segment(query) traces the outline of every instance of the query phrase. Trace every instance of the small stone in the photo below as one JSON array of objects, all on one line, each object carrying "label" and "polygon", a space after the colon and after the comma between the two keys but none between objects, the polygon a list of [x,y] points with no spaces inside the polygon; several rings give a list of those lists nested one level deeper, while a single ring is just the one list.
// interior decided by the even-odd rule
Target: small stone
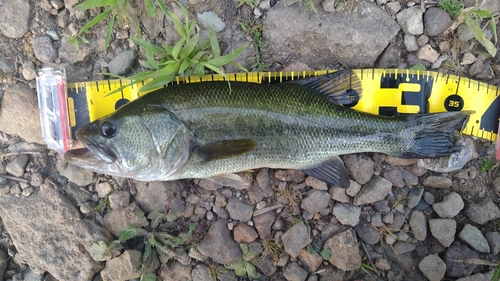
[{"label": "small stone", "polygon": [[338,268],[344,271],[357,270],[361,265],[361,256],[359,251],[359,247],[356,235],[353,229],[347,229],[347,230],[335,235],[326,241],[325,248],[329,248],[333,254],[330,257],[329,262]]},{"label": "small stone", "polygon": [[328,207],[328,204],[330,200],[330,194],[324,191],[317,191],[315,190],[310,194],[302,200],[301,207],[304,210],[312,214],[318,213]]},{"label": "small stone", "polygon": [[22,177],[24,174],[26,165],[28,164],[29,160],[29,155],[25,154],[21,154],[21,155],[16,156],[11,162],[7,164],[5,168],[8,173],[14,176],[18,177]]},{"label": "small stone", "polygon": [[65,6],[64,5],[63,1],[59,0],[50,0],[50,4],[57,10],[61,9]]},{"label": "small stone", "polygon": [[427,35],[423,34],[419,36],[418,35],[417,42],[418,46],[421,47],[425,45],[429,42],[429,37]]},{"label": "small stone", "polygon": [[134,50],[127,50],[119,54],[109,62],[108,67],[109,71],[114,74],[117,75],[124,75],[131,71],[135,60],[137,57],[137,52]]},{"label": "small stone", "polygon": [[416,247],[416,244],[412,243],[404,242],[399,242],[398,240],[398,242],[394,244],[393,249],[394,249],[394,253],[399,256],[400,255],[414,251]]},{"label": "small stone", "polygon": [[492,79],[495,75],[491,67],[491,59],[490,59],[483,55],[479,55],[476,61],[470,66],[469,71],[469,75],[477,79]]},{"label": "small stone", "polygon": [[491,251],[489,252],[493,255],[497,255],[500,251],[500,233],[495,231],[493,232],[487,232],[485,235],[486,240],[487,240]]},{"label": "small stone", "polygon": [[427,224],[425,215],[422,212],[418,211],[413,211],[409,223],[412,230],[412,232],[415,238],[419,241],[424,241],[426,237],[427,233]]},{"label": "small stone", "polygon": [[458,236],[462,240],[475,250],[481,252],[485,253],[489,253],[490,252],[490,248],[488,242],[480,230],[476,227],[472,225],[468,224],[466,224],[460,232]]},{"label": "small stone", "polygon": [[113,188],[109,182],[101,182],[96,185],[96,190],[98,194],[99,198],[104,198],[110,193],[113,191]]},{"label": "small stone", "polygon": [[377,267],[379,269],[386,271],[391,269],[391,267],[389,261],[383,258],[379,258],[381,257],[375,259],[375,267]]},{"label": "small stone", "polygon": [[267,189],[269,185],[269,169],[265,168],[262,169],[261,168],[257,174],[256,179],[256,180],[258,184],[261,189]]},{"label": "small stone", "polygon": [[432,63],[431,68],[432,69],[437,69],[441,67],[442,63],[448,59],[449,58],[445,55],[440,55],[436,61]]},{"label": "small stone", "polygon": [[413,35],[417,35],[422,34],[424,30],[423,21],[422,17],[423,13],[419,6],[414,6],[403,10],[399,12],[396,16],[397,21],[404,33],[412,34]]},{"label": "small stone", "polygon": [[407,186],[415,186],[419,184],[419,182],[418,177],[414,174],[412,173],[411,169],[407,168],[406,168],[402,170],[403,178]]},{"label": "small stone", "polygon": [[69,22],[69,17],[70,15],[68,10],[64,9],[58,14],[57,19],[57,23],[59,27],[63,28],[63,29],[67,27]]},{"label": "small stone", "polygon": [[429,192],[424,192],[423,199],[424,197],[425,202],[426,202],[431,205],[435,203],[435,199],[433,195]]},{"label": "small stone", "polygon": [[8,0],[0,6],[0,32],[5,36],[11,38],[20,38],[24,36],[28,31],[29,20],[30,14],[30,8],[29,1],[19,0]]},{"label": "small stone", "polygon": [[431,281],[437,281],[442,280],[445,274],[446,270],[446,265],[444,261],[437,255],[431,255],[424,257],[420,263],[418,264],[419,268],[427,279]]},{"label": "small stone", "polygon": [[304,181],[305,179],[305,174],[302,172],[298,170],[278,170],[275,174],[275,178],[281,181],[287,182],[290,181],[298,183]]},{"label": "small stone", "polygon": [[474,223],[481,224],[479,225],[485,224],[489,221],[494,220],[500,218],[500,210],[495,203],[492,202],[491,198],[488,198],[483,201],[477,204],[473,203],[469,203],[465,209],[465,213],[469,219],[471,219]]},{"label": "small stone", "polygon": [[396,67],[399,63],[401,55],[401,49],[398,45],[394,44],[390,44],[386,49],[380,58],[379,57],[378,66],[380,68],[392,68]]},{"label": "small stone", "polygon": [[[347,195],[351,196],[352,197],[356,196],[360,190],[361,189],[361,185],[355,181],[351,180],[350,181],[350,185],[346,190]],[[500,185],[500,181],[499,182],[499,187]],[[500,177],[498,178],[500,179]]]},{"label": "small stone", "polygon": [[300,261],[302,266],[306,271],[310,272],[314,272],[319,268],[323,261],[322,257],[319,254],[315,252],[310,252],[306,249],[302,249],[299,254],[298,257],[299,261]]},{"label": "small stone", "polygon": [[358,183],[362,185],[369,181],[372,178],[374,169],[374,162],[370,157],[365,154],[349,154],[344,157],[344,162],[346,167],[349,171],[352,178]]},{"label": "small stone", "polygon": [[263,239],[267,239],[271,237],[271,226],[272,228],[275,221],[276,216],[274,212],[266,212],[266,213],[256,216],[253,217],[253,221],[258,233],[260,238]]},{"label": "small stone", "polygon": [[357,206],[354,206],[350,204],[342,203],[336,203],[333,208],[332,214],[340,221],[340,223],[344,225],[355,226],[359,223],[359,219],[361,212],[361,208]]},{"label": "small stone", "polygon": [[397,188],[401,188],[405,186],[405,184],[402,173],[401,169],[397,168],[390,168],[383,173],[383,177],[391,182],[393,186]]},{"label": "small stone", "polygon": [[136,250],[125,250],[124,253],[117,257],[108,261],[104,270],[101,271],[101,275],[104,280],[123,280],[123,281],[131,279],[138,278],[141,276],[142,254]]},{"label": "small stone", "polygon": [[382,216],[380,212],[378,212],[373,215],[372,215],[370,223],[373,227],[384,227],[385,225],[382,221]]},{"label": "small stone", "polygon": [[300,252],[300,250],[306,246],[312,241],[309,235],[309,231],[305,223],[301,221],[293,226],[284,233],[282,237],[282,241],[284,246],[285,252],[289,254],[291,257],[296,258]]},{"label": "small stone", "polygon": [[4,280],[4,273],[8,263],[9,259],[6,253],[2,250],[0,250],[0,280]]},{"label": "small stone", "polygon": [[334,0],[324,0],[322,4],[323,10],[328,13],[332,13],[336,11],[336,1]]},{"label": "small stone", "polygon": [[422,60],[429,61],[427,62],[433,63],[438,59],[439,55],[440,54],[429,45],[431,44],[427,44],[423,46],[422,46],[417,53],[417,57]]},{"label": "small stone", "polygon": [[29,61],[27,61],[22,64],[22,74],[25,80],[29,81],[33,80],[37,77],[37,73],[34,66],[33,62]]},{"label": "small stone", "polygon": [[15,65],[10,60],[2,58],[1,60],[0,58],[0,72],[11,75],[14,74],[17,70]]},{"label": "small stone", "polygon": [[367,183],[363,187],[360,191],[355,197],[352,204],[359,205],[368,204],[376,202],[384,199],[388,195],[391,190],[392,184],[387,180],[379,176],[375,176]]},{"label": "small stone", "polygon": [[452,219],[430,219],[429,222],[429,227],[432,235],[445,247],[449,247],[454,240],[456,229],[456,221]]},{"label": "small stone", "polygon": [[29,187],[25,189],[23,189],[21,194],[24,196],[29,196],[34,192],[34,188],[33,187]]},{"label": "small stone", "polygon": [[94,174],[92,171],[85,169],[79,167],[71,164],[68,164],[64,170],[60,172],[60,174],[68,179],[69,181],[74,183],[79,186],[86,186],[94,182]]},{"label": "small stone", "polygon": [[463,55],[462,60],[460,63],[462,65],[469,65],[474,63],[477,59],[473,54],[469,52],[465,52]]},{"label": "small stone", "polygon": [[447,188],[451,186],[452,180],[446,177],[442,176],[430,176],[426,178],[425,177],[423,184],[425,186],[435,188]]},{"label": "small stone", "polygon": [[271,8],[270,1],[271,0],[262,0],[259,5],[260,8],[264,10],[269,10]]},{"label": "small stone", "polygon": [[283,276],[289,281],[305,281],[307,277],[307,271],[305,270],[299,265],[295,262],[292,262],[286,266],[283,272]]},{"label": "small stone", "polygon": [[331,198],[332,199],[335,201],[341,202],[344,203],[349,203],[350,201],[350,197],[346,194],[346,190],[347,189],[334,186],[331,186],[330,190]]},{"label": "small stone", "polygon": [[408,166],[417,163],[418,159],[410,159],[394,157],[389,155],[388,155],[384,158],[384,162],[391,166]]},{"label": "small stone", "polygon": [[464,203],[462,198],[459,194],[455,192],[451,192],[451,193],[445,196],[442,202],[438,203],[434,203],[432,206],[435,212],[442,218],[452,218],[460,212],[464,207]]},{"label": "small stone", "polygon": [[390,1],[392,2],[388,2],[385,6],[387,10],[390,14],[394,16],[395,15],[401,10],[401,3],[398,1]]},{"label": "small stone", "polygon": [[429,36],[439,36],[452,25],[452,20],[450,16],[447,12],[440,8],[434,7],[430,7],[425,11],[424,18],[425,34]]},{"label": "small stone", "polygon": [[[203,264],[197,264],[193,269],[191,273],[191,275],[192,281],[210,281],[214,280],[212,274],[211,276],[211,271],[209,267]],[[180,279],[176,279],[174,280],[178,280]]]},{"label": "small stone", "polygon": [[233,197],[228,200],[228,203],[226,209],[228,210],[230,218],[234,220],[238,220],[242,222],[246,222],[250,220],[251,219],[253,214],[253,210],[252,206],[245,203],[240,200]]},{"label": "small stone", "polygon": [[215,13],[211,11],[208,11],[197,15],[197,19],[200,24],[206,28],[212,28],[215,32],[219,32],[223,30],[225,28],[225,24]]},{"label": "small stone", "polygon": [[313,177],[309,176],[310,177],[307,177],[305,181],[306,185],[313,188],[313,189],[325,191],[328,190],[327,184],[324,182],[317,179]]},{"label": "small stone", "polygon": [[394,213],[390,212],[386,214],[382,219],[383,222],[387,224],[392,224],[394,221]]},{"label": "small stone", "polygon": [[374,206],[377,211],[384,213],[388,213],[391,209],[391,207],[389,207],[389,203],[388,200],[382,200],[374,203]]},{"label": "small stone", "polygon": [[493,276],[492,278],[494,271],[492,270],[486,273],[479,273],[467,276],[462,278],[456,279],[456,281],[489,281],[493,280]]},{"label": "small stone", "polygon": [[443,259],[446,264],[446,274],[448,277],[452,277],[456,278],[464,276],[469,276],[477,266],[477,264],[471,263],[465,263],[461,261],[469,259],[474,259],[478,258],[478,253],[472,250],[465,245],[459,243],[455,243],[455,244],[448,248],[445,254]]},{"label": "small stone", "polygon": [[256,231],[251,227],[245,224],[240,223],[235,227],[233,231],[234,233],[234,239],[236,242],[243,243],[250,243],[257,239],[258,235]]},{"label": "small stone", "polygon": [[184,206],[184,202],[181,196],[181,191],[184,187],[184,182],[180,181],[165,181],[143,182],[141,181],[136,183],[136,194],[134,195],[135,203],[136,201],[144,212],[149,213],[155,212],[162,213],[168,211],[173,215],[180,215]]},{"label": "small stone", "polygon": [[117,209],[125,207],[129,204],[130,198],[130,193],[127,191],[116,191],[109,195],[108,200],[109,200],[110,208],[113,209]]},{"label": "small stone", "polygon": [[36,58],[44,63],[50,63],[54,62],[57,58],[57,51],[52,42],[51,38],[48,36],[37,36],[32,39],[33,49],[34,54]]},{"label": "small stone", "polygon": [[130,204],[126,208],[115,209],[105,214],[103,221],[103,226],[111,232],[114,236],[119,237],[122,231],[126,229],[131,226],[134,227],[140,227],[144,226],[148,224],[147,220],[138,206],[135,202]]},{"label": "small stone", "polygon": [[[267,276],[271,276],[276,273],[277,269],[277,267],[271,259],[266,257],[260,257],[257,261],[256,267],[257,267]],[[236,281],[236,279],[234,279],[231,281]],[[287,254],[283,254],[284,256]]]},{"label": "small stone", "polygon": [[424,190],[423,188],[418,188],[420,189],[411,189],[409,194],[408,207],[409,208],[411,209],[416,207],[419,203],[421,201]]},{"label": "small stone", "polygon": [[[404,34],[404,44],[406,49],[410,52],[414,52],[418,51],[419,47],[419,46],[417,43],[417,38],[415,35],[409,34]],[[392,3],[397,3],[395,2],[389,2]]]},{"label": "small stone", "polygon": [[364,242],[368,244],[374,245],[379,242],[380,242],[380,234],[378,230],[367,222],[361,222],[355,226],[355,230],[359,238]]},{"label": "small stone", "polygon": [[232,238],[229,230],[227,226],[228,220],[220,219],[212,224],[207,233],[203,238],[198,247],[199,252],[205,256],[212,258],[215,262],[225,264],[230,264],[242,258],[242,253],[240,248],[237,244]]}]

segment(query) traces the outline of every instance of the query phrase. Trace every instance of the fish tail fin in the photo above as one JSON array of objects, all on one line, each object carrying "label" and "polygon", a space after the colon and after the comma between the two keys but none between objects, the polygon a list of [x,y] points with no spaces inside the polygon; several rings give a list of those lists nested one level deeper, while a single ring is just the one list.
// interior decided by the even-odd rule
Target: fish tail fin
[{"label": "fish tail fin", "polygon": [[462,145],[458,143],[458,132],[464,129],[469,119],[469,116],[475,111],[467,111],[451,112],[415,115],[408,116],[409,127],[405,133],[412,138],[408,141],[407,150],[397,157],[403,158],[428,158],[445,156],[462,150]]}]

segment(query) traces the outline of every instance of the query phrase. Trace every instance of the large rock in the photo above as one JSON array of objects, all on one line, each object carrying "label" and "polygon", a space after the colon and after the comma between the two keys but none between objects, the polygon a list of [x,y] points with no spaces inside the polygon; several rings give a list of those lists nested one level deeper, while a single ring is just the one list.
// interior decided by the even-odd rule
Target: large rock
[{"label": "large rock", "polygon": [[352,204],[359,205],[368,204],[377,202],[384,199],[390,192],[392,187],[392,183],[386,179],[379,176],[374,176],[370,181],[366,183],[360,191],[355,197]]},{"label": "large rock", "polygon": [[73,228],[81,219],[80,214],[70,200],[59,193],[54,187],[43,184],[38,191],[33,192],[30,197],[0,196],[0,216],[20,256],[29,264],[31,268],[39,272],[47,271],[58,280],[92,280],[93,275],[101,268],[100,263],[95,262],[73,234]]},{"label": "large rock", "polygon": [[34,90],[30,89],[28,85],[24,84],[15,84],[6,90],[1,101],[0,110],[0,131],[10,134],[19,136],[29,142],[44,144],[41,132],[40,118],[37,97]]},{"label": "large rock", "polygon": [[469,219],[471,219],[473,222],[481,225],[486,223],[491,220],[494,220],[500,217],[500,210],[494,202],[492,202],[491,198],[488,198],[483,201],[477,204],[473,203],[468,204],[465,209],[465,213]]},{"label": "large rock", "polygon": [[431,281],[438,281],[442,279],[444,277],[446,269],[446,265],[444,261],[437,255],[429,255],[424,258],[419,264],[419,269],[421,270],[425,277]]},{"label": "large rock", "polygon": [[123,281],[141,277],[141,272],[142,256],[141,252],[136,250],[125,250],[123,254],[111,260],[106,264],[106,268],[101,272],[101,276],[104,281]]},{"label": "large rock", "polygon": [[134,197],[136,202],[138,203],[142,210],[147,213],[156,212],[163,212],[170,211],[174,213],[182,212],[183,204],[180,194],[184,187],[184,181],[169,181],[161,182],[157,181],[155,182],[138,182],[136,185],[137,192]]},{"label": "large rock", "polygon": [[0,32],[7,37],[12,38],[19,38],[23,37],[26,32],[28,32],[28,28],[30,11],[30,7],[29,0],[9,0],[4,2],[0,7]]},{"label": "large rock", "polygon": [[293,226],[284,233],[282,237],[282,243],[283,241],[285,251],[292,257],[295,258],[299,255],[300,251],[312,241],[307,227],[304,222],[299,222]]},{"label": "large rock", "polygon": [[452,218],[458,214],[464,207],[464,203],[462,198],[459,194],[455,192],[451,192],[451,193],[445,196],[442,202],[436,203],[435,202],[432,206],[434,210],[440,217],[445,219],[448,218]]},{"label": "large rock", "polygon": [[242,253],[240,248],[233,239],[227,226],[228,221],[223,219],[219,219],[211,226],[201,242],[198,247],[199,252],[205,256],[209,257],[215,261],[215,262],[228,265],[242,258]]},{"label": "large rock", "polygon": [[[264,37],[269,46],[268,50],[269,60],[284,63],[291,60],[299,60],[314,68],[322,68],[336,61],[351,68],[371,67],[379,56],[387,46],[392,38],[398,34],[399,27],[389,14],[378,6],[364,1],[360,2],[356,10],[350,12],[334,14],[327,14],[321,9],[317,9],[321,20],[314,16],[308,17],[304,16],[302,5],[286,6],[286,1],[280,1],[269,10],[264,21]],[[311,44],[311,42],[324,42],[324,44]],[[318,1],[314,1],[316,6],[320,6]]]},{"label": "large rock", "polygon": [[329,260],[329,262],[340,269],[344,271],[357,270],[361,265],[361,256],[359,252],[359,247],[355,231],[351,228],[336,235],[326,241],[325,247],[330,249],[332,254]]}]

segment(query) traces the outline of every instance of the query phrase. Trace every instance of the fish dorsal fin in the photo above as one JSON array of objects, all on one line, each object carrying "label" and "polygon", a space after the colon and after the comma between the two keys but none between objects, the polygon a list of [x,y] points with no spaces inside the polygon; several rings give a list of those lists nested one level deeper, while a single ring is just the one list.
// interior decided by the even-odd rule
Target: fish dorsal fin
[{"label": "fish dorsal fin", "polygon": [[336,105],[342,105],[350,107],[356,105],[361,97],[362,89],[361,81],[355,73],[351,70],[341,70],[333,73],[286,82],[289,83],[299,85],[307,90],[318,93],[325,97],[330,102]]},{"label": "fish dorsal fin", "polygon": [[210,143],[197,148],[194,152],[196,154],[205,161],[209,161],[225,159],[235,157],[249,152],[253,150],[257,145],[255,141],[250,139],[238,139],[236,140],[226,140]]},{"label": "fish dorsal fin", "polygon": [[350,179],[347,171],[342,160],[341,160],[339,156],[335,156],[329,160],[318,165],[307,169],[303,169],[302,171],[307,174],[327,183],[333,185],[345,188],[348,188],[350,185]]},{"label": "fish dorsal fin", "polygon": [[228,174],[222,174],[218,175],[208,178],[208,180],[215,182],[223,186],[236,187],[247,186],[251,184],[245,181],[239,176],[235,174],[231,173],[226,173]]}]

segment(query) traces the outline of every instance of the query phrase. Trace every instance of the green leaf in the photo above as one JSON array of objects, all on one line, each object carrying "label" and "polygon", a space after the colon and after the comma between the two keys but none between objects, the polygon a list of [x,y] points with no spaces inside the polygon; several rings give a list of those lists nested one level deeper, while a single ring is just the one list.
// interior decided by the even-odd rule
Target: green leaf
[{"label": "green leaf", "polygon": [[478,23],[472,17],[468,16],[465,17],[465,22],[467,26],[470,30],[476,39],[477,40],[478,40],[481,45],[483,45],[491,56],[494,57],[496,56],[497,49],[491,41],[487,39],[484,33]]},{"label": "green leaf", "polygon": [[145,84],[145,85],[141,87],[140,92],[145,92],[157,89],[169,83],[174,79],[175,75],[173,73],[172,75],[162,76],[158,77],[155,79]]},{"label": "green leaf", "polygon": [[155,15],[155,8],[153,0],[144,0],[145,7],[148,15],[148,17],[154,17]]},{"label": "green leaf", "polygon": [[120,238],[119,236],[120,241],[125,241],[134,237],[143,230],[141,229],[131,225],[130,224],[127,228],[120,232]]},{"label": "green leaf", "polygon": [[147,68],[158,69],[158,63],[155,61],[153,53],[153,44],[149,42],[148,43],[145,48],[146,52],[146,60],[150,66],[153,66]]},{"label": "green leaf", "polygon": [[90,21],[85,24],[79,31],[78,34],[79,35],[86,31],[100,22],[106,17],[110,15],[112,11],[112,8],[108,8],[107,10],[98,15]]},{"label": "green leaf", "polygon": [[165,219],[165,214],[157,212],[153,212],[149,214],[147,218],[150,220],[151,220],[151,226],[152,228],[156,228],[159,224],[160,223]]},{"label": "green leaf", "polygon": [[89,250],[90,255],[96,260],[99,260],[103,258],[106,253],[108,253],[108,247],[105,241],[98,241],[97,243],[95,242],[90,245]]},{"label": "green leaf", "polygon": [[492,277],[492,281],[499,281],[500,279],[500,265],[499,265],[494,269]]},{"label": "green leaf", "polygon": [[216,34],[213,29],[210,28],[209,31],[209,37],[211,49],[214,56],[215,57],[219,57],[221,54],[221,52],[219,44],[217,39]]},{"label": "green leaf", "polygon": [[174,26],[176,30],[181,37],[181,38],[188,39],[190,35],[188,34],[187,33],[182,22],[180,20],[175,13],[170,13],[169,11],[167,15],[173,20]]},{"label": "green leaf", "polygon": [[248,262],[246,264],[246,271],[249,277],[255,279],[259,279],[261,277],[260,273],[257,272],[256,268],[252,263]]},{"label": "green leaf", "polygon": [[180,59],[184,59],[186,58],[192,53],[196,46],[199,40],[199,33],[198,33],[189,40],[181,51],[180,54]]},{"label": "green leaf", "polygon": [[246,267],[245,262],[242,261],[242,265],[241,266],[234,269],[235,275],[236,275],[240,277],[244,276],[246,273]]},{"label": "green leaf", "polygon": [[180,38],[182,39],[176,43],[172,50],[172,55],[175,60],[177,60],[179,55],[179,53],[183,44],[184,44],[185,40],[184,38]]},{"label": "green leaf", "polygon": [[141,275],[140,281],[156,281],[156,276],[154,274],[148,273],[144,273],[146,274]]},{"label": "green leaf", "polygon": [[178,71],[178,74],[182,76],[186,70],[189,66],[191,62],[191,60],[189,59],[184,59],[182,62]]},{"label": "green leaf", "polygon": [[115,18],[116,17],[112,16],[109,21],[106,35],[105,42],[105,49],[107,49],[109,45],[111,36],[113,29]]},{"label": "green leaf", "polygon": [[207,62],[209,64],[215,67],[219,67],[227,64],[233,61],[242,51],[246,49],[246,46],[241,46],[227,55],[213,58]]},{"label": "green leaf", "polygon": [[195,66],[194,70],[194,74],[200,77],[202,77],[205,73],[204,69],[204,65],[200,63],[199,63]]},{"label": "green leaf", "polygon": [[329,260],[331,256],[331,250],[329,248],[325,248],[320,252],[320,256],[325,260]]},{"label": "green leaf", "polygon": [[75,6],[75,8],[83,10],[86,10],[91,9],[96,7],[100,7],[111,6],[116,4],[116,0],[86,0],[86,1],[79,4]]}]

